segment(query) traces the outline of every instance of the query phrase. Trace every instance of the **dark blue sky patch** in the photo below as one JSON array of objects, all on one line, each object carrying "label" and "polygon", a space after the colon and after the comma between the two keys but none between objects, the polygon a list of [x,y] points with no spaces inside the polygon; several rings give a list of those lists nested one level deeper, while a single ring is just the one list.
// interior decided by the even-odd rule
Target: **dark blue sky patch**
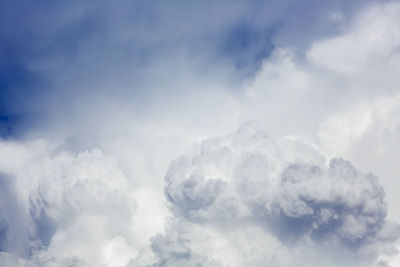
[{"label": "dark blue sky patch", "polygon": [[272,40],[275,31],[275,27],[267,28],[263,28],[259,29],[245,22],[233,26],[229,29],[222,39],[219,45],[219,52],[222,56],[230,58],[238,70],[246,69],[250,72],[255,71],[257,65],[269,55],[274,47]]}]

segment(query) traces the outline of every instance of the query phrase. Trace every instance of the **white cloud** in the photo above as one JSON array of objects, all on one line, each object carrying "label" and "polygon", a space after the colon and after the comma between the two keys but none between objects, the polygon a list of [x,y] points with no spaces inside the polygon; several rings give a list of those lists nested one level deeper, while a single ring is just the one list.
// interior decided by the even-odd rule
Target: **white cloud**
[{"label": "white cloud", "polygon": [[[172,162],[166,176],[166,193],[175,219],[167,228],[166,234],[153,239],[153,249],[158,259],[156,266],[195,266],[201,264],[208,266],[237,266],[260,265],[263,261],[269,266],[295,266],[300,263],[315,266],[335,266],[339,263],[343,266],[373,266],[381,254],[391,254],[400,233],[399,225],[386,222],[386,206],[383,189],[375,176],[358,171],[348,162],[341,159],[332,159],[327,167],[324,158],[315,147],[300,140],[287,137],[276,138],[250,122],[228,137],[206,140],[196,149]],[[258,246],[266,248],[260,250]]]},{"label": "white cloud", "polygon": [[[400,56],[399,52],[400,40],[399,30],[400,22],[398,14],[400,10],[400,5],[396,2],[390,2],[379,5],[373,5],[359,14],[342,34],[336,37],[316,41],[307,53],[309,62],[323,69],[322,73],[328,70],[328,75],[339,81],[332,90],[347,97],[349,101],[344,107],[332,109],[318,124],[317,139],[320,147],[327,155],[345,157],[364,169],[377,173],[381,178],[387,193],[388,203],[398,203],[398,194],[396,189],[399,185],[396,174],[400,171],[396,160],[399,156],[397,152],[400,141],[398,137],[399,127],[399,90],[398,85],[400,81],[398,74],[400,70]],[[389,205],[389,216],[398,221],[400,216],[396,205]],[[327,83],[326,87],[331,87],[331,83]]]},{"label": "white cloud", "polygon": [[367,70],[369,72],[374,69],[383,65],[387,67],[388,61],[398,61],[398,48],[400,44],[400,34],[398,30],[400,26],[400,21],[398,14],[400,8],[398,3],[389,3],[384,5],[374,6],[365,10],[355,18],[351,25],[343,35],[316,42],[307,53],[308,60],[314,64],[324,67],[332,71],[348,74],[353,74]]},{"label": "white cloud", "polygon": [[[125,266],[136,257],[141,247],[148,245],[140,238],[140,231],[147,231],[142,238],[148,239],[160,230],[165,208],[158,206],[156,199],[152,199],[155,203],[149,206],[140,194],[136,195],[128,179],[121,171],[112,157],[104,155],[100,150],[85,151],[74,154],[65,150],[59,151],[57,146],[52,146],[43,141],[23,143],[0,141],[0,155],[2,159],[0,170],[6,177],[1,179],[3,192],[0,207],[3,214],[0,218],[2,235],[2,250],[10,254],[1,254],[6,261],[13,261],[13,255],[19,257],[18,262],[30,264],[37,266],[68,266],[76,264],[80,266]],[[139,213],[135,214],[138,205],[155,208],[150,212],[159,212],[161,216],[151,218],[155,221],[151,224],[138,225],[137,221],[148,219],[149,215],[143,214],[143,207],[139,207]],[[146,189],[151,196],[152,190]]]},{"label": "white cloud", "polygon": [[[398,92],[400,60],[398,47],[400,43],[399,34],[400,21],[398,16],[400,5],[396,1],[372,5],[355,15],[343,28],[341,33],[321,40],[315,40],[306,53],[305,59],[287,49],[277,50],[272,58],[265,61],[257,77],[248,84],[246,110],[251,118],[256,118],[276,126],[284,133],[296,133],[316,142],[323,152],[331,157],[340,156],[347,158],[362,168],[378,174],[387,193],[388,203],[398,203],[397,189],[399,185],[395,174],[399,172],[397,161],[399,140],[398,135]],[[400,221],[400,214],[395,204],[389,206],[389,217]]]}]

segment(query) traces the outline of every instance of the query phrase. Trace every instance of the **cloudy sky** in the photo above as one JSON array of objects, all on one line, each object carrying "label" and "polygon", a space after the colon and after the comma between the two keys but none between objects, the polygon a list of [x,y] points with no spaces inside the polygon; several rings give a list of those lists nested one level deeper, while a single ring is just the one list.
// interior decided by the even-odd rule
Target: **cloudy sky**
[{"label": "cloudy sky", "polygon": [[383,0],[183,1],[90,0],[50,1],[13,0],[0,2],[0,265],[23,267],[223,266],[308,267],[400,267],[400,208],[400,163],[400,2]]}]

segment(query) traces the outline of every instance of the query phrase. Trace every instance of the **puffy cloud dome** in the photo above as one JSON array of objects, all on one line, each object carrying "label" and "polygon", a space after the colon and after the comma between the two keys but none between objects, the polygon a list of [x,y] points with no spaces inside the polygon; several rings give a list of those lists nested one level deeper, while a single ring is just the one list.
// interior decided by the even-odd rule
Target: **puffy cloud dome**
[{"label": "puffy cloud dome", "polygon": [[[356,170],[349,161],[337,158],[326,161],[316,147],[297,138],[288,136],[276,138],[254,122],[244,125],[237,131],[225,137],[205,140],[196,148],[172,162],[165,178],[166,182],[165,191],[174,217],[165,236],[156,237],[153,242],[153,249],[160,259],[159,264],[169,266],[187,266],[194,263],[206,266],[249,266],[287,266],[295,266],[300,262],[311,262],[316,265],[324,263],[326,267],[341,262],[346,266],[371,266],[385,249],[392,247],[392,241],[398,237],[399,231],[398,226],[385,222],[386,208],[383,189],[376,176]],[[264,246],[273,248],[269,250],[259,249]],[[225,255],[235,255],[224,257],[223,251],[231,251]],[[255,262],[271,262],[264,265]]]}]

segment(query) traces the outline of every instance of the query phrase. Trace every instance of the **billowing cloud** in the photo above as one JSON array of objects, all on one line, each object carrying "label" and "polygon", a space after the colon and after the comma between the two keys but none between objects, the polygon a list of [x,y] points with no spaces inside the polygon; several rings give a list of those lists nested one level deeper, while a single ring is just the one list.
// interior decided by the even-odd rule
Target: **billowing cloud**
[{"label": "billowing cloud", "polygon": [[315,146],[289,136],[278,138],[252,123],[243,126],[236,132],[226,137],[206,140],[189,153],[172,162],[166,176],[166,193],[174,218],[168,227],[165,236],[159,236],[153,240],[153,250],[159,259],[157,266],[228,266],[298,266],[298,264],[310,266],[373,266],[381,254],[391,254],[395,251],[394,244],[400,234],[399,225],[385,221],[387,210],[383,189],[375,175],[361,172],[353,167],[350,162],[342,159],[331,159],[328,163]]},{"label": "billowing cloud", "polygon": [[19,257],[18,262],[25,260],[30,264],[37,266],[83,266],[124,266],[132,258],[136,256],[135,243],[131,229],[132,225],[132,217],[136,209],[136,202],[132,194],[133,190],[129,185],[128,180],[111,157],[104,156],[100,150],[86,151],[75,154],[65,151],[59,151],[45,142],[39,142],[24,144],[2,141],[0,145],[1,169],[1,215],[0,219],[1,233],[1,251],[8,253],[1,256],[6,261],[14,261],[12,257]]}]

